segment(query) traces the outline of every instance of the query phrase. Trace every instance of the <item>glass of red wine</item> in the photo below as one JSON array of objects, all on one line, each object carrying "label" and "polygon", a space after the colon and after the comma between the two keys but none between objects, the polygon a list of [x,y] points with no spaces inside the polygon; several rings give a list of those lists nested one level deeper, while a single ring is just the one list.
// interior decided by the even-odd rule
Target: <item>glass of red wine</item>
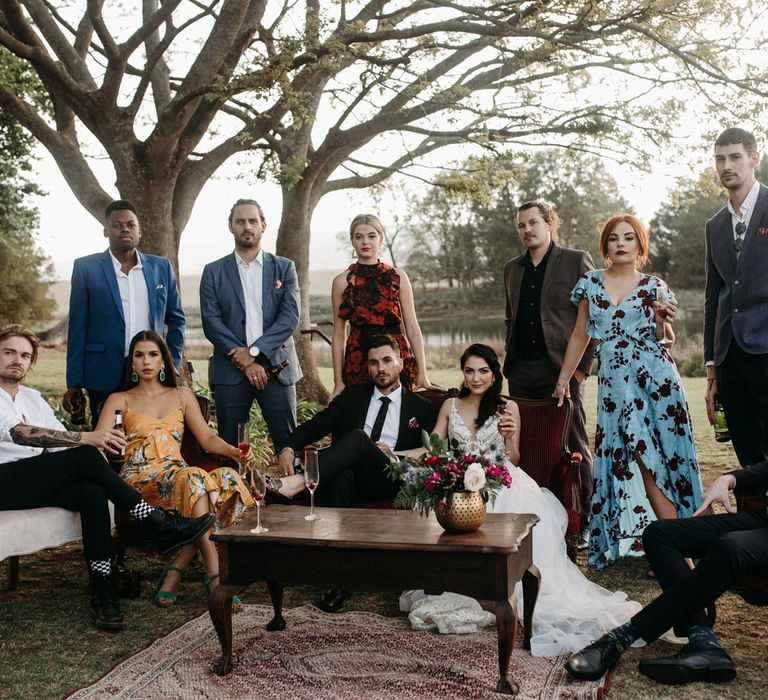
[{"label": "glass of red wine", "polygon": [[249,471],[249,479],[250,491],[256,503],[257,509],[257,526],[249,531],[253,534],[261,534],[269,531],[268,528],[261,526],[260,519],[260,510],[266,494],[266,479],[264,473],[253,466]]},{"label": "glass of red wine", "polygon": [[312,521],[319,520],[320,516],[314,511],[314,494],[319,482],[319,478],[318,457],[317,450],[313,449],[307,449],[304,453],[304,476],[305,484],[310,493],[311,504],[310,513],[305,518],[305,520]]},{"label": "glass of red wine", "polygon": [[497,404],[496,409],[497,423],[497,427],[500,433],[502,429],[500,422],[500,419],[505,415],[506,411],[507,402],[500,400]]},{"label": "glass of red wine", "polygon": [[243,469],[242,465],[247,464],[247,458],[249,455],[251,450],[250,437],[250,427],[248,422],[237,423],[237,444],[243,458],[241,462],[240,474],[243,475]]}]

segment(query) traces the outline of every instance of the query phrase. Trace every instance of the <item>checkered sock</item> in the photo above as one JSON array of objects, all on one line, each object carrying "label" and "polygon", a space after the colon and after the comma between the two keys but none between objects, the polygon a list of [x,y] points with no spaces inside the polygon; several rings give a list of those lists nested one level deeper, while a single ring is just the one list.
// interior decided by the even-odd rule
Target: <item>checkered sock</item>
[{"label": "checkered sock", "polygon": [[102,574],[106,576],[109,576],[111,572],[111,562],[108,560],[91,560],[87,563],[91,571]]},{"label": "checkered sock", "polygon": [[134,518],[140,521],[145,519],[152,513],[153,509],[147,502],[142,499],[129,511],[129,515]]},{"label": "checkered sock", "polygon": [[619,652],[625,652],[639,636],[635,630],[631,622],[630,622],[615,628],[608,633],[608,635]]},{"label": "checkered sock", "polygon": [[698,647],[715,647],[720,648],[720,643],[712,628],[708,626],[691,626],[687,632],[689,643]]}]

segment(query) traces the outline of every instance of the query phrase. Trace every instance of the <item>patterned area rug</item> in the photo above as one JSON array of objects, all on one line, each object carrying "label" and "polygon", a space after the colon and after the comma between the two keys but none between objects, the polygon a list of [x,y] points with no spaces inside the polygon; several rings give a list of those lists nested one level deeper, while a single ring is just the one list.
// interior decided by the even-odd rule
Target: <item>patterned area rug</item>
[{"label": "patterned area rug", "polygon": [[[234,669],[227,677],[218,677],[213,668],[221,653],[217,638],[207,613],[192,620],[117,666],[94,684],[66,696],[71,700],[129,698],[151,699],[190,698],[233,700],[243,698],[357,700],[363,698],[417,700],[455,698],[503,698],[494,691],[498,678],[496,628],[473,635],[442,635],[411,630],[407,618],[389,618],[366,612],[327,614],[309,605],[285,611],[288,626],[284,632],[265,632],[264,625],[273,616],[270,606],[246,605],[244,612],[234,617]],[[569,682],[563,667],[564,657],[549,659],[534,658],[520,648],[521,633],[511,659],[511,676],[520,686],[519,699],[601,699],[606,688],[598,683]]]}]

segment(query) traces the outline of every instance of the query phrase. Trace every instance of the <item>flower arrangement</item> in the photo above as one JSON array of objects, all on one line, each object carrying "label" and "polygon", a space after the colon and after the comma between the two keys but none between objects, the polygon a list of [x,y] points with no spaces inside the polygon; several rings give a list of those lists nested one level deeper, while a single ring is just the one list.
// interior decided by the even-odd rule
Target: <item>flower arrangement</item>
[{"label": "flower arrangement", "polygon": [[393,481],[401,483],[394,502],[395,508],[418,509],[423,517],[431,511],[437,511],[438,507],[447,507],[453,494],[459,492],[479,492],[485,502],[493,503],[500,489],[511,484],[511,476],[505,464],[483,455],[476,455],[463,451],[455,439],[442,439],[437,434],[429,435],[424,430],[422,434],[425,453],[417,459],[404,458],[400,461],[392,461],[388,466],[388,472]]}]

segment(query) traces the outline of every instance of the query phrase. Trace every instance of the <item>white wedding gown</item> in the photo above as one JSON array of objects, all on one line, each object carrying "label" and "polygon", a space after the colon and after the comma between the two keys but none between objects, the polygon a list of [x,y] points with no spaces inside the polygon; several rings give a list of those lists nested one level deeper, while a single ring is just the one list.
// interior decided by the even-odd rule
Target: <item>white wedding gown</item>
[{"label": "white wedding gown", "polygon": [[[538,486],[532,478],[507,460],[503,438],[498,431],[496,415],[489,417],[474,435],[465,424],[452,399],[448,426],[448,437],[458,440],[465,451],[485,455],[497,461],[505,461],[512,477],[512,485],[500,491],[493,505],[488,507],[490,513],[535,513],[541,519],[533,530],[533,561],[541,573],[541,585],[534,612],[531,655],[543,657],[578,651],[612,628],[624,623],[641,608],[641,604],[628,600],[624,592],[612,592],[588,580],[577,566],[567,558],[564,538],[567,522],[566,510],[551,492]],[[413,626],[420,629],[435,628],[442,632],[466,632],[493,621],[493,615],[485,616],[476,601],[452,594],[425,597],[421,591],[407,591],[401,598],[401,610],[410,611],[409,617]],[[519,583],[516,589],[518,614],[522,618],[522,591]]]}]

